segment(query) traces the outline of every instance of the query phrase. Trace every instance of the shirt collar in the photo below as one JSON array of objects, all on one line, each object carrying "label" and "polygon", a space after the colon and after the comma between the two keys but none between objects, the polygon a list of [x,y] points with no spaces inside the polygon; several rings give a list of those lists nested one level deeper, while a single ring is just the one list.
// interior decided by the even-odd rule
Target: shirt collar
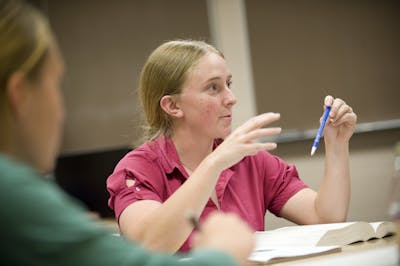
[{"label": "shirt collar", "polygon": [[[155,141],[158,145],[162,156],[161,161],[164,168],[167,174],[173,173],[174,169],[175,169],[179,170],[183,176],[187,179],[187,174],[180,161],[180,159],[174,144],[171,138],[165,136],[165,135],[161,135],[155,139]],[[222,139],[218,139],[214,141],[214,149],[223,141]]]},{"label": "shirt collar", "polygon": [[182,174],[184,176],[185,176],[185,172],[182,166],[177,152],[173,142],[172,143],[172,139],[163,135],[161,135],[155,139],[155,141],[158,145],[162,156],[161,159],[162,164],[167,174],[173,173],[174,169],[178,169]]},{"label": "shirt collar", "polygon": [[[171,174],[176,168],[180,172],[182,177],[186,179],[188,178],[188,175],[181,163],[177,152],[174,144],[171,138],[162,135],[155,139],[155,141],[160,148],[161,162],[166,173]],[[230,168],[226,169],[221,173],[218,181],[216,185],[216,190],[218,199],[221,200],[224,193],[226,187],[234,172],[231,168],[235,166],[231,166]],[[218,139],[214,141],[214,149],[224,140]]]}]

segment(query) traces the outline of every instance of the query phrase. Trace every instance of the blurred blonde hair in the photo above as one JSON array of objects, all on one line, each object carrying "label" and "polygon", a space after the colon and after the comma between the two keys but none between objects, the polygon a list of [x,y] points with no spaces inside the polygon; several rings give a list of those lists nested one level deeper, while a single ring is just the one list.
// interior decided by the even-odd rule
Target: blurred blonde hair
[{"label": "blurred blonde hair", "polygon": [[8,80],[12,74],[18,71],[24,72],[29,79],[33,80],[38,77],[41,67],[46,56],[52,38],[50,29],[47,21],[44,16],[31,6],[21,1],[15,0],[0,0],[0,95],[1,111],[5,111],[6,105],[5,93]]},{"label": "blurred blonde hair", "polygon": [[171,118],[164,112],[160,106],[160,101],[163,96],[168,95],[176,95],[181,93],[181,87],[185,80],[188,73],[193,66],[195,66],[201,57],[210,52],[217,54],[224,58],[223,54],[219,50],[203,41],[187,40],[175,40],[164,43],[154,50],[148,58],[142,70],[139,83],[139,95],[142,107],[145,117],[145,140],[153,139],[162,134],[169,136],[171,133]]}]

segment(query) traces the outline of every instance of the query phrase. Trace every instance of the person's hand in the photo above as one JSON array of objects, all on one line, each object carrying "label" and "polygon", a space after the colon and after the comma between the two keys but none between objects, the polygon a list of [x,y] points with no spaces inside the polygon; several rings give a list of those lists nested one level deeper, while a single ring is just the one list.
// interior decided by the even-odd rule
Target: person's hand
[{"label": "person's hand", "polygon": [[246,264],[246,262],[254,246],[254,236],[248,225],[243,222],[236,214],[230,214],[218,212],[214,212],[201,224],[201,228],[195,236],[193,240],[193,248],[194,250],[203,248],[219,250],[230,255],[242,265]]},{"label": "person's hand", "polygon": [[262,150],[271,150],[276,148],[277,144],[272,142],[257,142],[256,140],[260,138],[276,135],[281,132],[281,127],[262,128],[265,126],[280,119],[280,114],[276,113],[265,113],[251,118],[231,133],[214,151],[211,156],[215,158],[219,166],[220,166],[224,169],[228,168],[242,159],[243,157],[256,154]]},{"label": "person's hand", "polygon": [[341,99],[337,98],[336,99],[329,95],[325,97],[324,104],[324,110],[327,106],[331,106],[331,110],[329,116],[329,118],[325,126],[324,137],[326,141],[338,141],[336,140],[347,142],[349,141],[355,130],[357,119],[357,115],[354,113],[352,108],[348,105]]}]

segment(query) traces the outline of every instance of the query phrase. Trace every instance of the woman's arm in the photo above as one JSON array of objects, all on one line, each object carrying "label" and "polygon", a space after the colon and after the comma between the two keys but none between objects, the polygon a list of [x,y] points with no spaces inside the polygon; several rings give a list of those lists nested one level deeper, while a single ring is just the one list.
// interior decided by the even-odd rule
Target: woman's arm
[{"label": "woman's arm", "polygon": [[349,158],[349,141],[355,129],[357,117],[350,106],[340,99],[335,99],[331,96],[325,97],[325,106],[332,106],[329,118],[324,131],[324,137],[326,152],[324,175],[320,189],[316,192],[310,189],[305,189],[300,191],[291,198],[284,206],[281,211],[282,216],[298,224],[324,223],[345,221],[347,214],[350,198],[350,181]]},{"label": "woman's arm", "polygon": [[281,128],[262,128],[262,127],[279,119],[279,114],[267,113],[252,118],[234,131],[210,154],[203,160],[183,185],[162,204],[156,201],[144,200],[136,202],[130,205],[122,212],[119,222],[122,233],[129,238],[138,240],[150,249],[173,252],[177,251],[187,238],[193,229],[192,225],[188,223],[185,215],[191,210],[199,218],[211,194],[214,189],[219,176],[222,171],[239,161],[245,156],[255,154],[261,150],[270,150],[276,147],[276,143],[265,143],[255,142],[256,139],[280,133]]}]

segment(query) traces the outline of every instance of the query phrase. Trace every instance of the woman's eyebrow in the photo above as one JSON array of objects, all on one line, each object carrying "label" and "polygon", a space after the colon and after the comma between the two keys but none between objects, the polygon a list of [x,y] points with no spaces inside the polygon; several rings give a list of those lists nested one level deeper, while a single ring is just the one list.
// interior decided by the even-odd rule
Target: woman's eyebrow
[{"label": "woman's eyebrow", "polygon": [[[223,77],[219,76],[214,76],[216,77],[212,77],[206,80],[205,83],[212,81],[223,79],[224,79]],[[232,77],[231,73],[230,75],[227,76],[227,79],[231,79]]]}]

